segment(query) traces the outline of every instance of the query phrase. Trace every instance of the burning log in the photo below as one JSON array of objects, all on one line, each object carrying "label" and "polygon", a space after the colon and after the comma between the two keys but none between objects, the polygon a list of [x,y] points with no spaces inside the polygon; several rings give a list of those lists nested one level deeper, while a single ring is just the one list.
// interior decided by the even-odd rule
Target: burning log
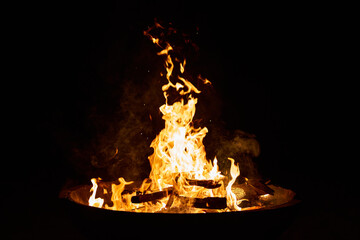
[{"label": "burning log", "polygon": [[[213,198],[208,201],[205,200],[200,198],[194,198],[180,197],[177,190],[178,180],[180,175],[178,173],[178,177],[177,175],[174,180],[173,191],[169,194],[171,194],[167,202],[166,207],[167,208],[169,209],[172,205],[174,201],[175,197],[181,198],[181,201],[189,202],[193,202],[193,207],[202,208],[213,208],[212,206],[214,205],[216,209],[223,208],[221,200],[213,200],[216,198]],[[213,180],[202,180],[190,179],[186,179],[188,185],[191,185],[198,186],[206,188],[211,189],[217,188],[221,186],[221,183],[219,183]],[[226,198],[225,200],[225,208],[226,206]]]},{"label": "burning log", "polygon": [[173,189],[171,186],[170,188],[166,188],[165,190],[152,193],[145,194],[141,195],[134,196],[131,198],[131,202],[134,203],[141,203],[145,202],[154,201],[160,199],[161,199],[168,196],[168,195],[172,193]]},{"label": "burning log", "polygon": [[223,209],[227,207],[227,202],[225,197],[209,197],[205,198],[195,198],[193,204],[194,207],[199,208],[219,209]]},{"label": "burning log", "polygon": [[218,209],[223,209],[227,207],[227,202],[225,197],[215,197],[197,198],[193,198],[189,197],[181,196],[173,192],[173,188],[171,187],[161,191],[140,195],[134,196],[131,198],[131,202],[134,203],[140,203],[154,201],[161,199],[170,195],[170,197],[166,206],[168,208],[170,208],[175,198],[179,198],[182,203],[182,204],[190,206],[197,208]]},{"label": "burning log", "polygon": [[195,198],[180,196],[175,196],[177,197],[184,203],[193,207],[198,208],[217,209],[223,209],[227,207],[227,201],[225,197],[213,197],[199,198]]},{"label": "burning log", "polygon": [[200,186],[205,188],[212,189],[217,188],[221,186],[221,183],[217,182],[213,180],[200,180],[186,179],[189,185],[191,185]]}]

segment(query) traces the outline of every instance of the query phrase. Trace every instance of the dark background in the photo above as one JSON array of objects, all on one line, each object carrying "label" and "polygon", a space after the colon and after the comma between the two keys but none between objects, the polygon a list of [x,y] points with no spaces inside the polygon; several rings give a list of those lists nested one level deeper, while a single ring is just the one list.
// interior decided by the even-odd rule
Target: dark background
[{"label": "dark background", "polygon": [[[255,135],[260,144],[261,154],[254,160],[262,176],[280,185],[294,190],[302,201],[303,209],[283,235],[285,239],[307,239],[322,237],[351,238],[357,234],[359,208],[356,201],[359,194],[355,184],[357,173],[352,141],[347,134],[354,130],[350,126],[353,117],[347,112],[356,111],[352,106],[355,95],[349,70],[355,65],[351,62],[353,34],[350,25],[352,16],[336,6],[289,4],[255,4],[251,6],[234,2],[195,3],[191,2],[145,2],[132,1],[125,5],[121,2],[99,3],[53,3],[44,6],[23,20],[26,53],[24,58],[29,74],[24,80],[21,106],[30,123],[21,141],[25,143],[26,155],[16,168],[16,176],[5,180],[6,185],[20,185],[29,198],[26,208],[15,213],[25,216],[22,221],[14,220],[16,227],[10,234],[15,237],[23,237],[27,234],[38,239],[43,238],[54,232],[61,232],[60,236],[82,237],[82,232],[72,226],[62,211],[58,196],[63,186],[87,181],[90,170],[74,162],[74,152],[91,149],[108,124],[114,123],[119,119],[111,119],[112,113],[121,119],[119,109],[122,90],[118,91],[132,75],[148,76],[147,71],[161,61],[147,58],[156,58],[156,50],[142,34],[143,30],[152,25],[155,17],[164,23],[172,22],[174,27],[190,32],[199,48],[194,69],[212,81],[219,103],[214,107],[218,112],[215,116],[229,132],[239,129]],[[9,198],[18,191],[11,187]],[[101,120],[107,123],[99,126]],[[150,141],[154,136],[149,133]],[[16,198],[22,203],[22,198]]]}]

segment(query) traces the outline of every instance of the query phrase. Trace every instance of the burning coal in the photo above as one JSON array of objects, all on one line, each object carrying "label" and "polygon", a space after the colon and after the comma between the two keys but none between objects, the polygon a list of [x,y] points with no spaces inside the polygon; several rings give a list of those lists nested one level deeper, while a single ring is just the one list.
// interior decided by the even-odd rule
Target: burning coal
[{"label": "burning coal", "polygon": [[[159,49],[156,55],[163,57],[165,70],[160,76],[166,83],[161,87],[165,102],[159,109],[165,124],[164,128],[160,131],[150,145],[153,150],[152,154],[148,157],[151,168],[149,177],[140,182],[126,180],[121,177],[114,183],[102,182],[100,178],[91,178],[92,186],[89,192],[90,196],[86,198],[86,204],[93,207],[120,211],[178,213],[190,213],[238,211],[263,207],[266,202],[278,201],[273,196],[285,195],[281,199],[286,202],[294,196],[291,191],[269,186],[258,180],[254,181],[242,176],[240,167],[231,155],[226,157],[230,167],[228,171],[230,175],[226,176],[219,170],[218,160],[215,156],[212,161],[207,158],[203,141],[209,129],[195,123],[194,119],[198,97],[201,92],[188,78],[189,74],[185,71],[187,63],[186,59],[181,55],[181,50],[177,50],[178,45],[164,39],[177,31],[172,28],[166,28],[156,22],[153,27],[149,27],[144,33]],[[249,139],[249,150],[255,157],[259,152],[257,142]],[[209,80],[198,75],[197,80],[203,85],[212,85]],[[241,147],[245,138],[237,136],[234,146]],[[83,196],[75,194],[73,200],[84,203]],[[243,183],[236,185],[235,181]],[[122,154],[117,150],[115,154]]]}]

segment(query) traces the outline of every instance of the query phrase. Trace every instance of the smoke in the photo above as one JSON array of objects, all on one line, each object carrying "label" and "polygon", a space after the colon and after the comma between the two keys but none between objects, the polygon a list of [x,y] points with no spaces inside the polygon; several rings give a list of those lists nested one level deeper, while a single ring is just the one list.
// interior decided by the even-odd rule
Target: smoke
[{"label": "smoke", "polygon": [[161,128],[161,121],[158,107],[162,104],[163,98],[160,86],[152,81],[145,83],[137,84],[131,81],[127,81],[123,86],[123,94],[120,102],[122,119],[117,124],[117,128],[115,131],[115,140],[112,145],[119,151],[107,164],[107,171],[109,175],[116,178],[121,176],[131,180],[142,179],[148,176],[150,169],[147,157],[152,154],[152,149],[149,147],[151,142],[155,137],[157,133]]},{"label": "smoke", "polygon": [[[93,177],[100,177],[104,179],[113,180],[121,176],[128,180],[139,180],[147,177],[150,171],[148,157],[153,152],[149,145],[163,126],[160,113],[158,108],[165,102],[161,89],[163,83],[160,74],[163,64],[162,59],[157,58],[152,45],[143,36],[133,44],[137,47],[124,56],[118,58],[110,56],[101,65],[110,65],[97,81],[92,80],[94,86],[90,93],[91,101],[83,100],[80,125],[82,129],[78,130],[80,137],[77,137],[71,147],[69,162],[78,176],[83,179],[89,179]],[[114,42],[114,46],[108,46],[112,55],[122,54],[116,51],[118,43]],[[87,84],[92,76],[85,76]],[[89,89],[87,85],[83,87]],[[84,104],[87,110],[83,108]]]},{"label": "smoke", "polygon": [[216,126],[209,127],[209,133],[205,142],[208,158],[212,159],[215,155],[219,163],[220,169],[224,174],[228,174],[228,170],[230,169],[230,164],[228,160],[229,157],[234,159],[238,163],[240,168],[241,176],[249,178],[260,178],[260,177],[253,159],[259,156],[260,152],[260,148],[259,144],[254,135],[245,132],[241,130],[229,131],[220,125]]}]

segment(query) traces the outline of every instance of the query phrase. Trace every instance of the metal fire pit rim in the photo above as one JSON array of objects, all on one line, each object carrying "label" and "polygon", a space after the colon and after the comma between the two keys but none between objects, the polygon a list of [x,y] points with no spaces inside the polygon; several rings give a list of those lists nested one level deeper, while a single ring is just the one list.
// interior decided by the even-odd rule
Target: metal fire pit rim
[{"label": "metal fire pit rim", "polygon": [[104,208],[100,208],[86,205],[79,203],[78,203],[71,199],[67,199],[74,203],[83,207],[87,207],[101,211],[105,210],[106,211],[114,213],[118,212],[121,213],[131,214],[142,215],[174,215],[172,216],[181,215],[183,216],[188,215],[216,215],[223,214],[221,215],[239,214],[243,214],[268,211],[281,209],[293,206],[298,204],[302,201],[298,199],[293,199],[290,201],[286,203],[278,205],[264,207],[262,208],[252,209],[246,210],[246,209],[239,211],[216,212],[192,213],[178,213],[156,212],[139,212],[129,211],[113,210]]},{"label": "metal fire pit rim", "polygon": [[107,211],[115,214],[117,213],[142,215],[143,216],[157,215],[170,216],[170,215],[177,216],[177,215],[186,216],[186,215],[190,216],[211,215],[216,215],[220,214],[224,215],[243,214],[269,211],[286,208],[292,206],[297,205],[302,202],[300,199],[294,198],[287,202],[282,204],[262,207],[263,208],[250,209],[246,210],[246,209],[239,211],[217,212],[192,213],[178,213],[156,212],[153,213],[149,212],[143,212],[127,211],[113,210],[104,208],[100,208],[87,205],[77,202],[71,198],[71,192],[75,191],[83,187],[89,187],[89,185],[78,185],[61,192],[59,195],[59,197],[71,202],[82,207],[86,207],[92,209],[96,211]]}]

